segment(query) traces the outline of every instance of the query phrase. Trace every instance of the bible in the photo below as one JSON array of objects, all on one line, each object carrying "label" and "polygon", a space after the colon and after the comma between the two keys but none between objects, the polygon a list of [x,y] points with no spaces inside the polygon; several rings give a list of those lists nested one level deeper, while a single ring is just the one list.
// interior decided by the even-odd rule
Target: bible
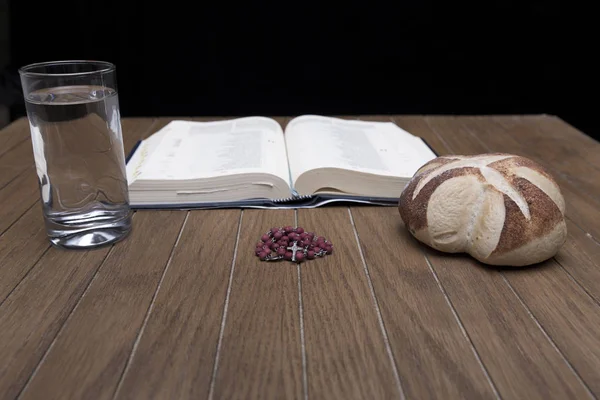
[{"label": "bible", "polygon": [[417,170],[436,155],[422,139],[409,133],[391,122],[376,122],[344,119],[315,115],[302,115],[291,120],[284,129],[276,120],[265,117],[244,117],[220,121],[200,122],[181,120],[173,121],[140,143],[128,158],[127,173],[131,208],[178,209],[241,207],[256,208],[311,208],[334,202],[349,202],[382,205],[397,205],[401,192]]}]

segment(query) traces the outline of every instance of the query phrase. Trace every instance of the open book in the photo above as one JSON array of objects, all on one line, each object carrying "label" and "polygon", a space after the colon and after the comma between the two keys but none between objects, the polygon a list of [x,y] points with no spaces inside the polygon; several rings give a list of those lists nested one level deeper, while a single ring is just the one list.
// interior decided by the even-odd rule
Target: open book
[{"label": "open book", "polygon": [[290,120],[284,131],[279,123],[272,119],[263,117],[249,117],[210,122],[173,121],[139,144],[127,162],[127,172],[131,206],[135,208],[220,208],[224,207],[291,208],[315,207],[329,202],[346,201],[395,206],[403,189],[418,168],[436,156],[423,140],[407,132],[391,122],[377,122],[349,120],[311,115],[305,115]]}]

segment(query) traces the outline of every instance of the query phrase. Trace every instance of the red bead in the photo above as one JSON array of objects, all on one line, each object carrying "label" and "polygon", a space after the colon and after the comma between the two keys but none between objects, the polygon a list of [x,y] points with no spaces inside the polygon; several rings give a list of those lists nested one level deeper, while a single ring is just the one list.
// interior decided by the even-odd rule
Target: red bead
[{"label": "red bead", "polygon": [[298,234],[302,234],[304,231],[304,229],[300,227],[298,227],[297,226],[296,231]]},{"label": "red bead", "polygon": [[289,240],[289,236],[285,235],[280,238],[285,241],[288,241]]},{"label": "red bead", "polygon": [[287,234],[293,231],[293,227],[289,226],[285,226],[287,227],[284,227],[284,230],[286,234]]},{"label": "red bead", "polygon": [[282,238],[283,234],[282,233],[278,231],[279,232],[274,233],[273,238],[274,236],[274,239],[278,240]]},{"label": "red bead", "polygon": [[292,252],[289,252],[289,251],[284,254],[284,259],[289,260],[293,259],[292,258]]},{"label": "red bead", "polygon": [[262,241],[258,242],[257,241],[256,247],[262,247],[265,243]]},{"label": "red bead", "polygon": [[271,253],[271,249],[267,247],[267,249],[266,247],[263,251],[267,254],[270,254]]},{"label": "red bead", "polygon": [[300,239],[304,241],[304,240],[308,238],[308,235],[304,232],[300,234]]},{"label": "red bead", "polygon": [[270,241],[271,238],[270,237],[268,234],[263,234],[265,235],[262,235],[261,239],[263,242],[267,242]]},{"label": "red bead", "polygon": [[279,247],[277,250],[277,255],[282,256],[284,256],[286,253],[286,249],[282,247]]},{"label": "red bead", "polygon": [[296,257],[295,255],[296,260],[300,262],[304,260],[304,253],[303,253],[299,251],[297,252],[296,253]]},{"label": "red bead", "polygon": [[325,240],[325,238],[321,236],[320,236],[317,238],[317,242],[324,242]]},{"label": "red bead", "polygon": [[332,246],[327,245],[325,249],[326,253],[327,254],[331,254],[333,249],[332,250]]},{"label": "red bead", "polygon": [[307,233],[308,235],[311,239],[312,241],[315,235],[313,232],[309,232]]},{"label": "red bead", "polygon": [[261,260],[265,260],[267,256],[267,253],[263,251],[263,252],[260,253],[259,256]]},{"label": "red bead", "polygon": [[263,250],[262,248],[257,248],[255,251],[255,253],[258,257],[260,254],[260,252],[261,254]]},{"label": "red bead", "polygon": [[314,249],[313,249],[315,253],[319,253],[321,250],[321,248],[317,246],[315,246]]},{"label": "red bead", "polygon": [[309,239],[308,241],[308,238],[306,238],[302,241],[302,245],[305,246],[303,247],[310,246],[311,243]]},{"label": "red bead", "polygon": [[315,257],[315,252],[313,250],[309,250],[307,253],[307,258],[310,259],[314,259]]},{"label": "red bead", "polygon": [[279,231],[279,228],[278,227],[274,227],[270,229],[271,234],[277,233],[275,232]]}]

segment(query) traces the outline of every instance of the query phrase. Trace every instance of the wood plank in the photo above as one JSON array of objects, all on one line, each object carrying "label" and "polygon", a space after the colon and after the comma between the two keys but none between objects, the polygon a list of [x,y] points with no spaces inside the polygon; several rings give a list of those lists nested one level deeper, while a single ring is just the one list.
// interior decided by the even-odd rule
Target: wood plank
[{"label": "wood plank", "polygon": [[[471,258],[444,254],[425,248],[433,268],[445,289],[502,398],[517,398],[538,399],[590,398],[588,391],[563,357],[549,340],[497,270],[486,268]],[[536,284],[527,289],[539,296],[540,285],[537,281]]]},{"label": "wood plank", "polygon": [[12,291],[21,281],[50,246],[47,237],[41,209],[36,203],[17,222],[0,237],[0,305]]},{"label": "wood plank", "polygon": [[[600,159],[598,155],[600,151],[600,142],[580,131],[558,117],[550,115],[540,115],[538,116],[527,116],[526,121],[526,125],[533,125],[536,127],[530,131],[525,139],[530,143],[541,144],[551,152],[557,156],[555,159],[558,163],[562,162],[559,149],[563,149],[569,154],[569,158],[573,158],[579,161],[584,161],[600,172]],[[523,125],[523,118],[519,116],[494,116],[492,119],[496,122],[505,126]],[[509,134],[518,139],[520,137],[514,135],[517,131],[509,129]]]},{"label": "wood plank", "polygon": [[214,387],[214,397],[218,399],[261,399],[302,398],[302,360],[300,336],[297,271],[295,265],[285,262],[279,264],[262,262],[254,254],[255,245],[262,235],[274,226],[294,225],[294,213],[290,210],[250,210],[244,211],[224,330],[221,343]]},{"label": "wood plank", "polygon": [[186,213],[175,211],[137,212],[134,221],[135,225],[129,237],[116,245],[101,267],[73,313],[61,331],[33,377],[22,394],[21,399],[54,399],[77,398],[111,399],[113,395],[146,314],[160,281],[178,236],[182,228]]},{"label": "wood plank", "polygon": [[344,399],[367,398],[398,398],[402,392],[395,372],[394,363],[390,358],[378,318],[376,308],[362,263],[357,243],[353,239],[353,228],[346,208],[331,207],[324,209],[298,210],[298,224],[331,240],[335,247],[334,253],[322,259],[314,260],[302,265],[302,288],[307,365],[308,394],[309,398]]},{"label": "wood plank", "polygon": [[21,217],[33,204],[39,200],[39,190],[37,177],[35,173],[35,169],[32,168],[25,171],[12,181],[0,191],[0,234],[4,233],[7,229]]},{"label": "wood plank", "polygon": [[568,277],[552,258],[538,268],[532,268],[519,271],[504,271],[506,278],[557,346],[591,390],[595,396],[600,396],[600,376],[598,372],[600,364],[600,335],[597,330],[600,325],[600,307],[581,287]]},{"label": "wood plank", "polygon": [[[530,315],[529,310],[519,299],[498,271],[486,268],[472,258],[438,253],[423,245],[430,258],[432,265],[455,308],[491,377],[502,397],[548,398],[589,397],[589,393],[569,364]],[[474,154],[481,151],[482,144],[472,135],[464,135],[456,126],[456,118],[440,118],[427,118],[432,134],[438,134],[453,149],[443,149],[463,154]]]},{"label": "wood plank", "polygon": [[168,271],[162,283],[139,343],[136,347],[129,366],[124,375],[122,384],[115,398],[120,399],[142,398],[147,399],[195,399],[208,397],[215,358],[223,310],[240,219],[240,211],[232,210],[191,211]]},{"label": "wood plank", "polygon": [[31,144],[30,140],[24,140],[9,151],[0,156],[0,190],[24,171],[29,168],[35,168]]},{"label": "wood plank", "polygon": [[[500,151],[528,156],[530,153],[521,146],[518,141],[513,140],[507,135],[501,137],[491,134],[483,134],[494,130],[494,123],[492,119],[481,120],[476,130],[477,136],[474,130],[475,118],[458,118],[428,117],[426,120],[433,131],[444,139],[448,144],[452,153],[473,154]],[[558,183],[567,204],[566,215],[589,232],[596,238],[600,238],[600,225],[594,222],[600,219],[600,202],[598,207],[584,193],[559,174],[552,174]],[[536,158],[540,162],[548,167],[544,161]],[[491,128],[485,128],[488,124]]]},{"label": "wood plank", "polygon": [[421,248],[406,230],[395,207],[389,208],[353,207],[352,212],[366,261],[388,333],[392,351],[397,364],[403,388],[407,398],[492,398],[496,396],[495,389],[480,362],[470,341],[464,331],[430,269]]},{"label": "wood plank", "polygon": [[600,244],[569,220],[567,220],[567,241],[555,257],[556,261],[590,294],[600,305]]},{"label": "wood plank", "polygon": [[30,138],[30,130],[27,118],[23,117],[14,121],[0,130],[0,156],[7,152],[10,152],[14,147]]},{"label": "wood plank", "polygon": [[52,247],[0,307],[0,362],[0,392],[4,398],[15,398],[22,389],[63,324],[109,251],[108,247],[85,252],[66,251]]}]

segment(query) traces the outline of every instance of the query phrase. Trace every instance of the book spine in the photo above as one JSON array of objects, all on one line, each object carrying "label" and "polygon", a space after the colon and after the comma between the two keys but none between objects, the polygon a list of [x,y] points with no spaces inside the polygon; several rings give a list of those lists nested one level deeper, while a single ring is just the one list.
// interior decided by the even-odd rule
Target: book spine
[{"label": "book spine", "polygon": [[270,200],[274,203],[285,203],[301,201],[308,200],[312,199],[314,197],[311,195],[297,195],[299,196],[294,196],[286,198],[278,199],[276,199]]}]

